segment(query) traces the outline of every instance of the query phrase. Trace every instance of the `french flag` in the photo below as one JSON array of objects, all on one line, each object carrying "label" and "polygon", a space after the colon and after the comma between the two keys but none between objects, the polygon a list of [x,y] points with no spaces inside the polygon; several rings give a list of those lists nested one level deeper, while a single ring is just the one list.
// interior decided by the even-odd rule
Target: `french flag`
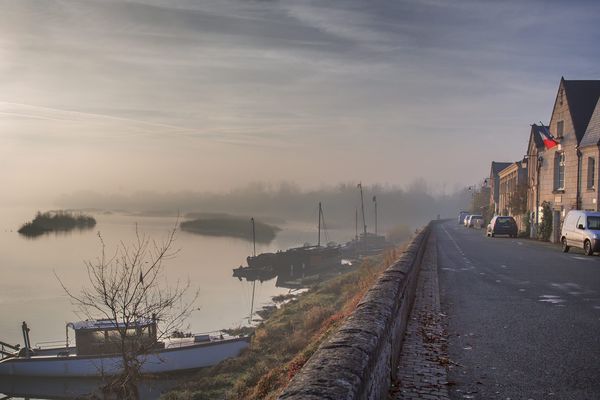
[{"label": "french flag", "polygon": [[550,149],[558,145],[558,141],[554,138],[547,127],[542,124],[541,129],[538,130],[539,133],[541,137],[546,148],[546,149]]}]

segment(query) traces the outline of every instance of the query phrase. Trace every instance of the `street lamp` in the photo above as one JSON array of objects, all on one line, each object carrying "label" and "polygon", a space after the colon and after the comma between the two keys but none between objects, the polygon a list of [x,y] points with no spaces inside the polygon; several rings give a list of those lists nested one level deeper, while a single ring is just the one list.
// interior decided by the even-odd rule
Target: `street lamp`
[{"label": "street lamp", "polygon": [[[467,191],[471,192],[472,202],[472,206],[473,212],[476,212],[475,207],[476,209],[475,202],[475,195],[477,188],[478,184],[477,183],[475,184],[467,187]],[[489,187],[488,186],[488,180],[486,177],[481,185],[481,189]],[[482,209],[486,207],[484,206],[479,207]]]}]

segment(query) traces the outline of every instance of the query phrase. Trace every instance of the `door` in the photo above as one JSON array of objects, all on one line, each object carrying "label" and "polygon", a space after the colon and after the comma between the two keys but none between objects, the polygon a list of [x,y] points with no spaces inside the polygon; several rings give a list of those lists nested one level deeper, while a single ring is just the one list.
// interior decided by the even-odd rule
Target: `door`
[{"label": "door", "polygon": [[[579,215],[577,220],[571,232],[569,232],[572,240],[572,245],[576,247],[583,248],[584,232],[586,225],[585,220],[585,216]],[[581,225],[584,229],[579,229]]]}]

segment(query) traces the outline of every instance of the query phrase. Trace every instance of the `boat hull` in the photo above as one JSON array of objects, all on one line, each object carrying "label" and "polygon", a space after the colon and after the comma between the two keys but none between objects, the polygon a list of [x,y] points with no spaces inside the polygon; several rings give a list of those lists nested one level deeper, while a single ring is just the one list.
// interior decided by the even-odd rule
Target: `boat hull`
[{"label": "boat hull", "polygon": [[[79,356],[75,355],[65,356],[53,355],[55,356],[35,356],[28,358],[21,357],[3,359],[0,363],[0,376],[65,377],[93,377],[117,375],[123,371],[123,365],[121,357],[117,355],[105,356]],[[160,351],[143,355],[138,358],[141,364],[140,373],[145,374],[156,374],[207,367],[216,364],[224,359],[238,356],[240,352],[249,345],[249,338],[245,337],[165,349]]]}]

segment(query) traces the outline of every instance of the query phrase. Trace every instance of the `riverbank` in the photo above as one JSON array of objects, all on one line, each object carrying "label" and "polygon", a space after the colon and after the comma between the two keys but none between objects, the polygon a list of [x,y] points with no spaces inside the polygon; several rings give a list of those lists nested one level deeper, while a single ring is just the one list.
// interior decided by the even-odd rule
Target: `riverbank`
[{"label": "riverbank", "polygon": [[167,400],[212,399],[275,399],[293,376],[298,372],[322,342],[348,317],[364,294],[374,283],[380,274],[396,257],[399,247],[384,254],[366,259],[354,270],[317,284],[308,291],[297,296],[273,311],[269,318],[256,327],[250,348],[236,358],[225,361],[213,367],[201,370],[191,377],[187,377],[181,388],[162,396]]},{"label": "riverbank", "polygon": [[[210,236],[222,236],[233,237],[252,241],[252,229],[250,221],[250,217],[236,216],[223,214],[211,215],[202,216],[193,220],[185,221],[180,224],[181,229],[185,231]],[[255,227],[256,241],[260,243],[270,243],[281,229],[279,227],[255,220]]]}]

